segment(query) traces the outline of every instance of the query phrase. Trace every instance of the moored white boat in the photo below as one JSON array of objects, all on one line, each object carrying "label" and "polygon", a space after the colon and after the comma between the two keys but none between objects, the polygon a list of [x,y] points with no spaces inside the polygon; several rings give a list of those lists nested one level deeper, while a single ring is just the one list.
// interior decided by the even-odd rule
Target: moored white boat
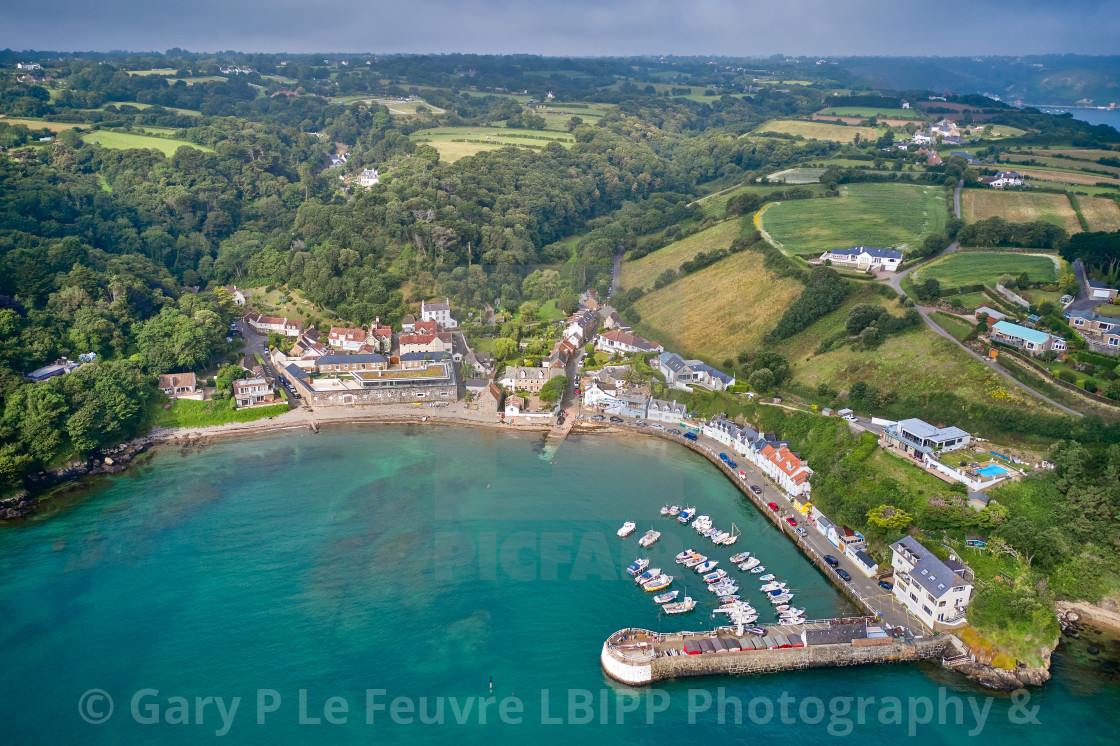
[{"label": "moored white boat", "polygon": [[725,569],[718,569],[713,572],[707,574],[703,576],[703,580],[707,583],[714,583],[722,579],[728,575]]},{"label": "moored white boat", "polygon": [[618,531],[617,534],[620,537],[624,538],[631,534],[635,530],[636,526],[634,522],[627,521],[623,525]]},{"label": "moored white boat", "polygon": [[693,556],[681,563],[688,568],[693,568],[707,561],[706,556],[697,553],[693,553]]},{"label": "moored white boat", "polygon": [[665,516],[669,515],[670,506],[668,505],[664,505],[660,510],[660,515]]},{"label": "moored white boat", "polygon": [[709,560],[694,566],[697,573],[702,575],[712,571],[718,565],[718,561],[713,560]]},{"label": "moored white boat", "polygon": [[635,582],[640,585],[662,573],[661,572],[660,568],[651,568],[642,573],[635,578]]},{"label": "moored white boat", "polygon": [[751,553],[749,551],[736,554],[730,557],[730,562],[734,564],[738,564],[746,561],[749,557]]},{"label": "moored white boat", "polygon": [[760,586],[760,591],[767,592],[783,589],[786,587],[786,583],[779,581],[773,581]]},{"label": "moored white boat", "polygon": [[761,581],[770,581],[774,580],[775,576],[773,573],[769,573],[760,576],[759,579]]},{"label": "moored white boat", "polygon": [[631,576],[636,576],[643,572],[649,564],[649,558],[638,558],[627,567],[627,571]]},{"label": "moored white boat", "polygon": [[729,536],[729,534],[725,532],[719,532],[714,535],[710,537],[713,543],[717,545],[722,545],[725,538]]},{"label": "moored white boat", "polygon": [[660,532],[651,529],[639,540],[639,544],[644,547],[648,547],[655,543],[660,538],[661,534]]},{"label": "moored white boat", "polygon": [[697,603],[690,597],[686,596],[682,601],[676,603],[666,604],[662,607],[666,614],[676,614],[685,613],[693,610]]},{"label": "moored white boat", "polygon": [[739,566],[740,570],[747,571],[759,566],[761,564],[761,560],[757,557],[751,557]]},{"label": "moored white boat", "polygon": [[765,566],[760,565],[748,571],[753,574],[759,574],[765,572],[766,569]]},{"label": "moored white boat", "polygon": [[690,549],[686,549],[676,555],[675,560],[677,564],[682,564],[695,555],[694,551]]},{"label": "moored white boat", "polygon": [[680,512],[677,518],[678,522],[687,525],[696,513],[696,508],[683,508]]},{"label": "moored white boat", "polygon": [[676,599],[680,592],[679,590],[672,590],[654,597],[654,602],[658,604],[663,604],[668,603]]},{"label": "moored white boat", "polygon": [[669,509],[669,516],[676,517],[681,511],[680,506],[672,505]]},{"label": "moored white boat", "polygon": [[642,585],[647,592],[652,592],[661,590],[669,586],[673,580],[673,576],[661,574]]}]

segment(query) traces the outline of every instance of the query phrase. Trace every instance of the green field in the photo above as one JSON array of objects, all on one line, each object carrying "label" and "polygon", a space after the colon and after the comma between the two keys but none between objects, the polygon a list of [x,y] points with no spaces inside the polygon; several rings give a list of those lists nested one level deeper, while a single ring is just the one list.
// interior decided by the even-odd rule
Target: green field
[{"label": "green field", "polygon": [[963,341],[968,334],[972,331],[972,327],[968,322],[953,315],[940,311],[936,311],[931,315],[937,325],[950,333],[959,341]]},{"label": "green field", "polygon": [[746,347],[758,344],[802,290],[803,286],[792,279],[776,277],[763,266],[763,255],[753,251],[743,251],[642,297],[634,306],[642,320],[635,326],[639,333],[686,357],[696,356],[717,365]]},{"label": "green field", "polygon": [[815,184],[820,183],[820,177],[825,173],[826,169],[822,168],[807,168],[799,167],[784,170],[770,174],[766,177],[766,181],[770,183],[779,183],[787,185],[798,185]]},{"label": "green field", "polygon": [[[764,197],[773,193],[788,188],[783,184],[750,184],[730,187],[702,197],[695,202],[701,206],[705,218],[710,217],[721,219],[725,216],[726,204],[729,199],[740,194],[751,193]],[[825,187],[819,184],[811,184],[807,185],[796,185],[800,188],[806,189],[816,194],[826,191]]]},{"label": "green field", "polygon": [[621,269],[621,285],[626,288],[633,287],[652,288],[655,280],[666,269],[677,270],[682,263],[691,259],[702,251],[710,251],[714,249],[727,249],[742,230],[741,220],[729,220],[668,245],[637,260],[624,262]]},{"label": "green field", "polygon": [[[153,107],[153,104],[123,101],[109,101],[97,109],[104,110],[109,106],[122,107],[133,107],[142,110]],[[173,107],[163,107],[165,110],[184,115],[193,116],[200,116],[201,112],[197,110],[177,108]]]},{"label": "green field", "polygon": [[1080,232],[1080,224],[1067,196],[1061,193],[1035,193],[989,189],[968,189],[962,191],[961,199],[962,217],[969,223],[997,216],[1009,222],[1021,222],[1044,221],[1063,228],[1070,233]]},{"label": "green field", "polygon": [[450,163],[467,156],[502,147],[513,146],[536,150],[541,149],[553,141],[569,148],[575,139],[569,134],[552,131],[543,131],[502,127],[462,126],[419,130],[410,136],[414,142],[430,144],[440,152],[441,160]]},{"label": "green field", "polygon": [[953,305],[973,311],[982,306],[990,306],[992,302],[990,298],[981,292],[970,293],[947,296],[946,300],[950,301]]},{"label": "green field", "polygon": [[214,152],[212,148],[181,140],[101,130],[83,135],[84,142],[117,149],[156,149],[171,157],[180,146],[188,146],[208,152]]},{"label": "green field", "polygon": [[893,184],[853,184],[840,187],[840,198],[833,198],[789,201],[772,205],[762,216],[760,222],[764,230],[788,253],[798,254],[854,245],[906,249],[919,243],[928,235],[943,232],[947,219],[945,191],[942,187]]},{"label": "green field", "polygon": [[198,427],[218,425],[234,422],[247,422],[284,413],[290,410],[289,404],[282,404],[238,410],[233,409],[232,399],[203,401],[180,399],[171,403],[170,408],[165,409],[162,405],[155,410],[153,425],[166,428],[181,427]]},{"label": "green field", "polygon": [[855,117],[863,119],[874,117],[881,119],[923,119],[922,113],[912,109],[847,106],[845,107],[835,107],[823,110],[819,114],[824,116]]},{"label": "green field", "polygon": [[994,287],[1001,275],[1006,274],[1017,276],[1025,271],[1033,282],[1056,282],[1056,258],[1019,253],[967,252],[952,254],[921,267],[915,271],[915,281],[923,281],[930,278],[936,279],[946,288],[981,283]]},{"label": "green field", "polygon": [[878,133],[875,128],[843,125],[821,122],[798,120],[771,120],[762,124],[755,130],[755,134],[763,134],[769,132],[778,132],[811,139],[845,142],[852,142],[857,134],[864,140],[878,138]]}]

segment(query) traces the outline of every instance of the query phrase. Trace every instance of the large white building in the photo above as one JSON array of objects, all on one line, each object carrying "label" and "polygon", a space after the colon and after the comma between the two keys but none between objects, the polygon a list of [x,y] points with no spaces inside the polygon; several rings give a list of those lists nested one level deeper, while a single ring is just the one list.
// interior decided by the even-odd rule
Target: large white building
[{"label": "large white building", "polygon": [[792,496],[809,494],[811,489],[809,478],[814,472],[802,461],[798,455],[792,452],[784,445],[775,446],[767,443],[757,454],[753,461],[774,481],[787,493]]},{"label": "large white building", "polygon": [[359,176],[359,184],[363,187],[370,187],[379,184],[379,172],[375,169],[364,169]]},{"label": "large white building", "polygon": [[915,539],[907,536],[891,545],[894,576],[893,594],[912,613],[931,629],[960,626],[966,623],[965,614],[971,599],[973,587],[966,579],[967,568],[952,557],[947,561],[942,561]]},{"label": "large white building", "polygon": [[457,328],[457,322],[451,315],[451,311],[449,299],[442,302],[429,303],[423,300],[421,308],[421,321],[435,321],[441,328],[448,329]]},{"label": "large white building", "polygon": [[846,249],[833,249],[822,254],[820,258],[821,263],[827,260],[834,265],[874,271],[878,270],[891,271],[896,271],[903,259],[903,252],[899,250],[878,248],[862,246],[853,246]]}]

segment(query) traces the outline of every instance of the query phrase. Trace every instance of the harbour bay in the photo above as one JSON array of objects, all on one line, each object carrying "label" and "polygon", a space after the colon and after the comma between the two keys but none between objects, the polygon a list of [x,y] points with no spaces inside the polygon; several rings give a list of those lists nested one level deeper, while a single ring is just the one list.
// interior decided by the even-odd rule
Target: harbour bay
[{"label": "harbour bay", "polygon": [[[813,743],[833,739],[828,711],[814,724],[797,711],[806,698],[897,697],[983,699],[988,694],[933,663],[672,681],[655,689],[633,690],[612,683],[599,668],[599,647],[609,634],[629,626],[665,631],[711,628],[709,599],[698,576],[673,563],[673,555],[689,546],[719,560],[748,549],[791,586],[810,619],[851,613],[852,607],[707,461],[671,443],[648,439],[572,436],[554,453],[535,435],[470,428],[334,426],[317,435],[293,432],[218,442],[201,450],[164,447],[130,474],[96,483],[58,509],[0,531],[0,638],[6,657],[0,680],[7,742],[193,743],[223,728],[216,702],[196,711],[194,697],[242,698],[227,733],[235,742],[481,742],[501,741],[642,743],[651,740],[647,715],[661,739],[781,738],[789,729],[776,710],[766,723],[751,723],[746,702],[791,696],[800,739]],[[1051,684],[1030,694],[1040,724],[1013,722],[1015,699],[996,696],[981,734],[991,742],[1050,743],[1072,723],[1110,722],[1120,699],[1115,675],[1058,649]],[[635,539],[651,527],[663,532],[659,542],[640,554],[676,577],[674,584],[702,603],[692,614],[666,618],[622,570],[640,552]],[[935,729],[912,721],[882,723],[873,704],[851,734],[877,742],[915,732],[933,743],[954,742],[976,727],[966,702],[960,720]],[[696,506],[723,529],[734,523],[743,535],[734,547],[714,548],[690,529],[657,515],[665,502]],[[83,723],[78,708],[82,694],[102,688],[115,702],[114,714],[102,725]],[[395,724],[389,710],[370,710],[404,696],[433,717],[441,697],[444,724],[422,724],[418,707],[410,724]],[[744,702],[743,726],[720,722],[715,704],[721,691]],[[168,724],[170,697],[184,697],[191,702],[191,724]],[[330,697],[343,698],[346,723],[332,724],[323,711]],[[478,700],[459,725],[455,708],[491,695],[495,700],[482,723]],[[506,698],[521,703],[520,723],[504,722],[498,707]],[[140,700],[140,722],[130,710],[134,695],[145,688],[159,692]],[[626,519],[639,529],[626,540],[614,534]],[[620,714],[617,704],[634,695],[639,709]],[[1082,734],[1089,744],[1107,739],[1103,728]],[[159,705],[158,724],[142,722]]]}]

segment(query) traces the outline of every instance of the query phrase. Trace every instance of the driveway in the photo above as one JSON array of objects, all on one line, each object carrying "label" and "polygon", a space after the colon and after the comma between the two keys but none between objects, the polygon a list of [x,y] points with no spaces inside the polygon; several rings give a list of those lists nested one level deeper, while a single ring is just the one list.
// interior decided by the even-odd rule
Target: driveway
[{"label": "driveway", "polygon": [[1081,290],[1073,302],[1066,308],[1066,312],[1070,312],[1080,310],[1090,310],[1103,303],[1100,299],[1094,299],[1090,298],[1090,290],[1087,275],[1083,263],[1079,260],[1075,260],[1072,264],[1077,281],[1081,285]]}]

